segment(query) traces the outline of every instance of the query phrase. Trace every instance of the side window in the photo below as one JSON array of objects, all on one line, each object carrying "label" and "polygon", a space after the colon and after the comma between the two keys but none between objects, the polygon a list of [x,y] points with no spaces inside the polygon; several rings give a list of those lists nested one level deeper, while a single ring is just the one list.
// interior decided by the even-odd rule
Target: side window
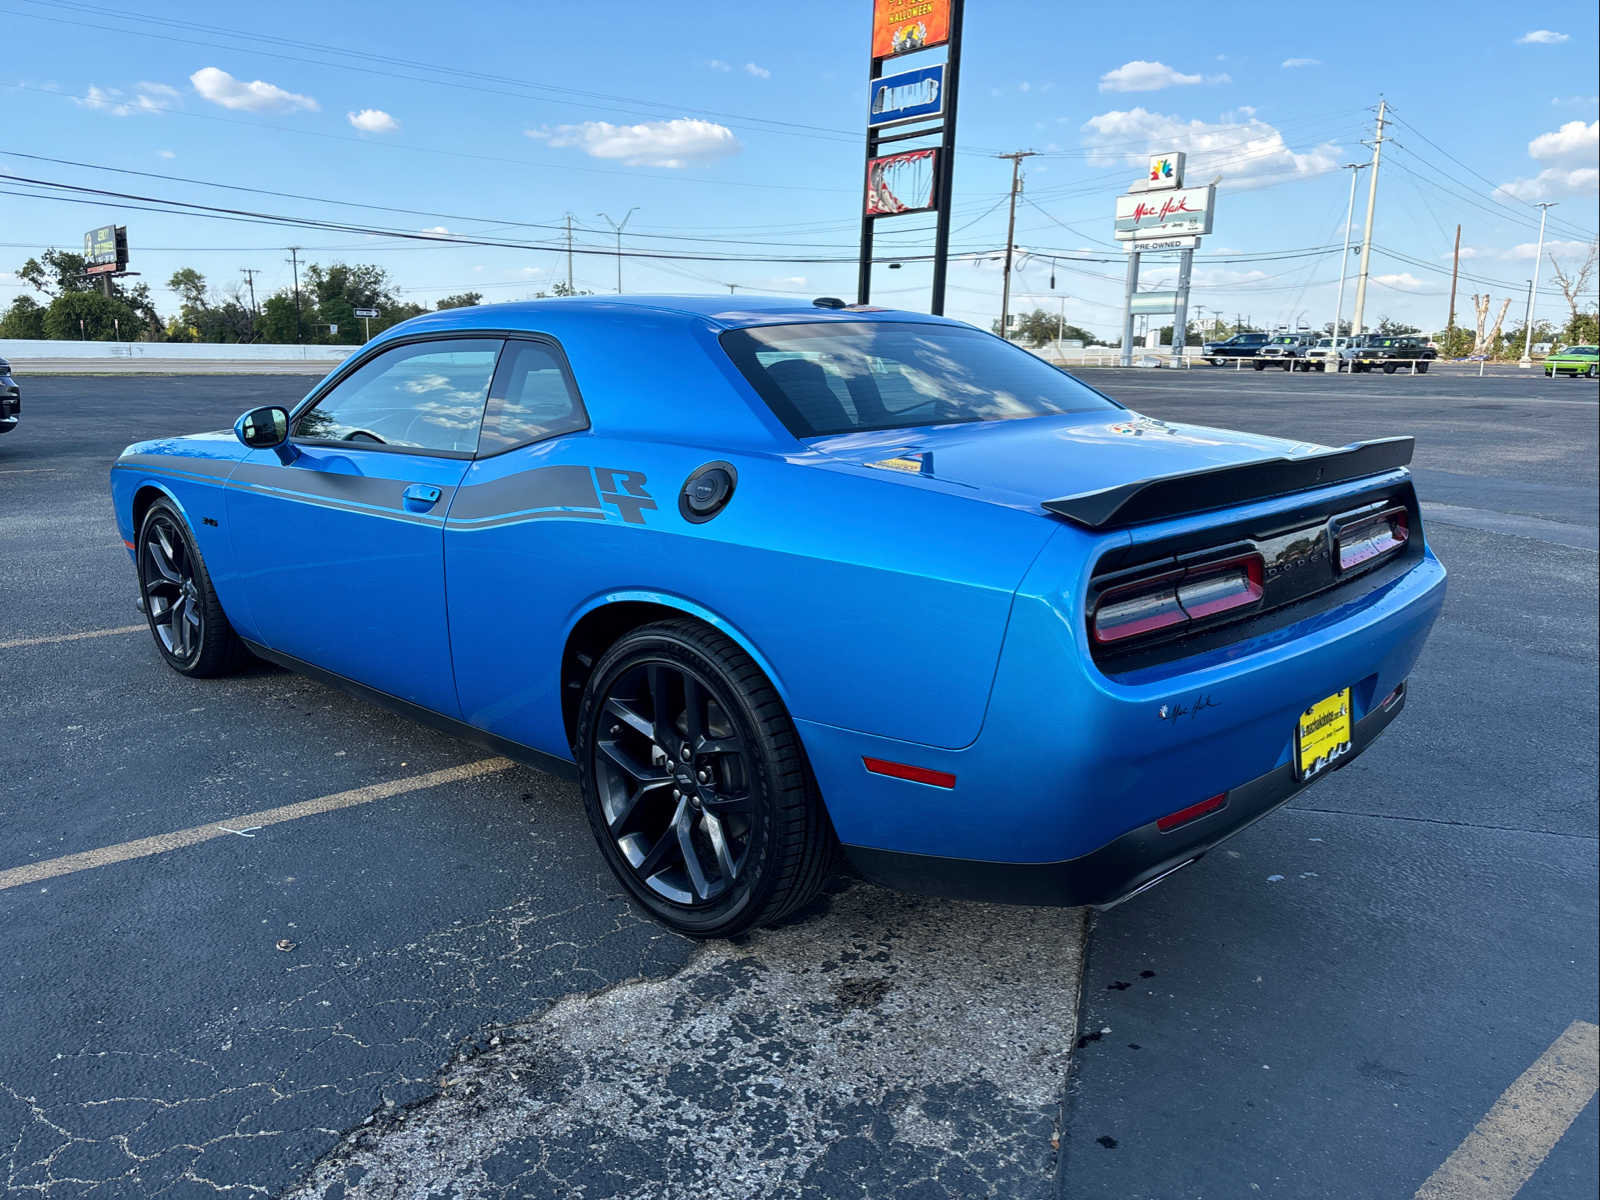
[{"label": "side window", "polygon": [[512,339],[507,342],[490,393],[477,449],[478,455],[489,455],[526,443],[588,428],[588,418],[555,349],[540,342]]},{"label": "side window", "polygon": [[404,449],[471,454],[477,443],[480,423],[502,341],[500,339],[447,339],[403,345],[376,356],[341,381],[312,408],[296,417],[291,435],[304,440],[348,442],[354,446],[384,445]]}]

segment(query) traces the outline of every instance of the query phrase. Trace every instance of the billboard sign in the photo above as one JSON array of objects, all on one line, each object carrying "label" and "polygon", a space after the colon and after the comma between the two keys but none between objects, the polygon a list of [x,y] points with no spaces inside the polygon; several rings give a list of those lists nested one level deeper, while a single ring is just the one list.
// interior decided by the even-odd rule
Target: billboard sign
[{"label": "billboard sign", "polygon": [[1182,188],[1186,156],[1182,151],[1150,156],[1144,187],[1146,191],[1178,188]]},{"label": "billboard sign", "polygon": [[928,148],[873,158],[868,161],[865,203],[865,214],[870,217],[927,211],[937,207],[936,183],[939,150]]},{"label": "billboard sign", "polygon": [[84,235],[85,274],[101,274],[122,272],[126,267],[128,258],[126,226],[107,225],[90,231]]},{"label": "billboard sign", "polygon": [[1203,235],[1211,233],[1214,204],[1214,187],[1177,189],[1153,196],[1143,192],[1118,196],[1116,202],[1114,237],[1121,241],[1171,237],[1175,235]]},{"label": "billboard sign", "polygon": [[1178,293],[1174,291],[1154,291],[1135,294],[1132,299],[1130,310],[1132,314],[1167,314],[1176,312]]},{"label": "billboard sign", "polygon": [[868,128],[879,128],[914,120],[942,117],[944,108],[945,80],[945,63],[881,77],[869,84],[869,101]]},{"label": "billboard sign", "polygon": [[872,58],[883,59],[927,49],[947,43],[951,33],[951,0],[874,0],[871,51]]}]

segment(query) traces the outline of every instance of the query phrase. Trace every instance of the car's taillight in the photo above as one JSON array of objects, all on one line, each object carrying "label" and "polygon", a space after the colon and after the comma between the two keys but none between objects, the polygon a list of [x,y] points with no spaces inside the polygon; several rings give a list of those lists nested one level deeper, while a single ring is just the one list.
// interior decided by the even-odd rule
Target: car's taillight
[{"label": "car's taillight", "polygon": [[1263,595],[1261,556],[1254,554],[1168,571],[1109,589],[1098,598],[1090,628],[1096,641],[1105,644],[1154,633],[1257,603]]},{"label": "car's taillight", "polygon": [[1335,537],[1339,570],[1349,571],[1397,551],[1407,543],[1409,536],[1408,515],[1405,507],[1395,507],[1369,517],[1359,519],[1339,528]]}]

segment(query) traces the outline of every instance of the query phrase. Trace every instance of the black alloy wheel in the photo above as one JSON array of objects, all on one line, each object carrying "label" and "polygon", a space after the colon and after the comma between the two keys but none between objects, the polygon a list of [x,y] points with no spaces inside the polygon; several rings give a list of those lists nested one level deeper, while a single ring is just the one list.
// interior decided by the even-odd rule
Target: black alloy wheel
[{"label": "black alloy wheel", "polygon": [[143,608],[159,651],[169,666],[183,674],[198,677],[224,674],[237,664],[243,650],[220,606],[202,559],[179,512],[165,499],[153,504],[141,523],[137,544],[137,571]]},{"label": "black alloy wheel", "polygon": [[737,645],[710,628],[687,620],[647,626],[623,637],[598,661],[586,687],[579,718],[578,757],[587,815],[608,864],[635,900],[665,924],[694,937],[731,936],[780,918],[811,899],[824,881],[833,856],[833,836],[789,717],[761,670]]}]

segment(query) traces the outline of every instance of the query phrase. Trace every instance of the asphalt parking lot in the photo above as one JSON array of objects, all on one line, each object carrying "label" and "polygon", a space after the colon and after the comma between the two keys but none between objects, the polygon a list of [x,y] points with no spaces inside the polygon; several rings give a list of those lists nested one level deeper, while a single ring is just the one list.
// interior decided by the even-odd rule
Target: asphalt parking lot
[{"label": "asphalt parking lot", "polygon": [[44,1196],[304,1195],[614,1197],[1592,1197],[1600,1158],[1593,1079],[1597,989],[1597,388],[1509,372],[1347,377],[1087,370],[1083,377],[1141,412],[1328,443],[1412,432],[1428,536],[1452,573],[1446,611],[1413,679],[1407,712],[1370,752],[1167,883],[1107,913],[989,907],[909,898],[843,879],[788,925],[734,943],[690,944],[633,912],[595,852],[573,788],[265,665],[226,681],[189,681],[166,671],[149,644],[106,496],[106,468],[126,442],[229,425],[245,408],[302,395],[307,377],[25,377],[23,422],[0,452],[0,1168],[9,1191]]}]

